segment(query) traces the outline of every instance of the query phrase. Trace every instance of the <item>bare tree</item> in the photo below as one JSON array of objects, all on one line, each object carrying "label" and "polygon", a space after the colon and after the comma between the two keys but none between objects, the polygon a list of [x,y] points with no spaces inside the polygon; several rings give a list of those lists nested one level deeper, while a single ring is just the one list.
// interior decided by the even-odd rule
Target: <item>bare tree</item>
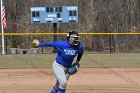
[{"label": "bare tree", "polygon": [[[58,24],[58,32],[67,32],[71,27],[77,29],[77,31],[82,32],[140,32],[140,4],[139,0],[79,0],[77,3],[77,0],[5,0],[6,11],[7,19],[8,30],[7,32],[43,32],[52,32],[53,30],[53,25],[51,24],[46,24],[32,25],[30,22],[30,7],[33,6],[49,6],[54,5],[52,6],[73,5],[78,4],[79,8],[79,21],[77,24],[73,23],[65,24]],[[111,35],[113,36],[105,35],[107,36],[102,35],[94,36],[96,35],[91,36],[85,35],[80,36],[83,37],[80,39],[84,42],[86,49],[86,50],[93,51],[103,51],[105,48],[110,46],[110,45],[109,41],[111,36],[111,43],[113,48],[115,52],[135,52],[139,51],[140,45],[140,36],[138,35]],[[13,38],[17,38],[17,40],[21,40],[19,42],[29,41],[29,37],[23,38],[19,36],[15,37],[9,37],[9,39]],[[30,47],[28,43],[27,43],[23,45],[26,47]],[[66,37],[59,37],[61,39]],[[43,38],[46,40],[49,38]]]}]

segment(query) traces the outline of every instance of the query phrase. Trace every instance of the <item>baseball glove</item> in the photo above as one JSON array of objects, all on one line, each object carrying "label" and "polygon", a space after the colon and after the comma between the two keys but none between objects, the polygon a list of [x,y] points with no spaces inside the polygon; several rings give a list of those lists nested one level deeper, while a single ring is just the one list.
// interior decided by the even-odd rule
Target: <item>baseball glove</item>
[{"label": "baseball glove", "polygon": [[71,75],[75,74],[79,69],[80,65],[78,62],[75,62],[71,67],[66,70],[67,73]]}]

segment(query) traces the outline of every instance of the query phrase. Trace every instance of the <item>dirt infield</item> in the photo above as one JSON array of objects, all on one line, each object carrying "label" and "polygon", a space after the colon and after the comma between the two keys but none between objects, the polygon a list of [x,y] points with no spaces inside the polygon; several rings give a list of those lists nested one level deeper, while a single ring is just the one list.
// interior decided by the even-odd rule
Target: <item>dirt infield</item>
[{"label": "dirt infield", "polygon": [[[140,68],[80,68],[79,72],[76,74],[70,77],[69,81],[68,82],[67,93],[140,93]],[[55,81],[55,78],[51,69],[49,68],[41,68],[37,69],[0,69],[0,93],[49,93]]]}]

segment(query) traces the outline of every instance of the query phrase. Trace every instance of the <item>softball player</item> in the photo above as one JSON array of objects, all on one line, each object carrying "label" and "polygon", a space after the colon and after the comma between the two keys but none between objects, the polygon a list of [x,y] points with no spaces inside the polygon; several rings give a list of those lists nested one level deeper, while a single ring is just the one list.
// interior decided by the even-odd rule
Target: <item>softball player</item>
[{"label": "softball player", "polygon": [[[67,40],[65,41],[60,40],[58,41],[52,42],[48,42],[40,43],[39,40],[34,40],[33,43],[35,43],[37,46],[42,47],[54,47],[58,49],[58,53],[55,60],[54,61],[52,66],[53,70],[54,73],[57,80],[56,79],[56,84],[54,85],[52,91],[51,89],[51,93],[65,93],[67,84],[67,81],[70,75],[75,74],[77,72],[80,65],[79,63],[84,51],[83,46],[84,45],[79,42],[79,37],[78,33],[73,30],[71,31],[67,34]],[[77,59],[75,63],[72,62],[77,55]]]}]

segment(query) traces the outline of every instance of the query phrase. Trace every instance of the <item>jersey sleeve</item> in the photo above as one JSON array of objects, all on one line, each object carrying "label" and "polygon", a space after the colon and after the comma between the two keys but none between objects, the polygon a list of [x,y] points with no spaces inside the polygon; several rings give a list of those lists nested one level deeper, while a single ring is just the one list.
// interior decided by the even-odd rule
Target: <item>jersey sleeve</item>
[{"label": "jersey sleeve", "polygon": [[54,42],[44,42],[39,44],[39,47],[56,47],[56,48],[60,46],[61,42],[60,41],[56,41]]},{"label": "jersey sleeve", "polygon": [[80,44],[78,51],[78,54],[83,54],[84,50],[84,48],[83,44]]},{"label": "jersey sleeve", "polygon": [[83,44],[80,44],[78,51],[77,55],[78,53],[77,58],[77,60],[75,61],[80,62],[81,59],[84,51],[84,47]]},{"label": "jersey sleeve", "polygon": [[56,45],[57,47],[56,42],[45,42],[41,43],[37,46],[42,47],[56,47]]}]

